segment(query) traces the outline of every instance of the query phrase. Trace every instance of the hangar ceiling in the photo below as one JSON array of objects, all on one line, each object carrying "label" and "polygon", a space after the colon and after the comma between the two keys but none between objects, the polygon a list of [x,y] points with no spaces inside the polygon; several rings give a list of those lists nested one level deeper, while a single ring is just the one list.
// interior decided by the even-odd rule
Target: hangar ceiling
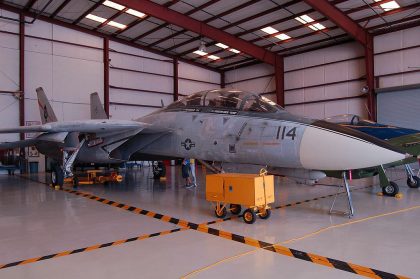
[{"label": "hangar ceiling", "polygon": [[[112,1],[74,0],[3,0],[3,6],[10,6],[61,21],[127,41],[151,49],[198,63],[207,67],[223,71],[257,63],[256,59],[229,46],[148,15],[139,10],[135,10]],[[295,0],[288,1],[274,0],[238,0],[232,1],[210,0],[154,0],[155,3],[200,21],[272,52],[284,55],[294,54],[347,41],[353,40],[345,31],[337,26],[324,15],[316,11],[303,1]],[[420,24],[420,2],[415,0],[331,0],[330,3],[372,34],[392,31],[400,27]]]}]

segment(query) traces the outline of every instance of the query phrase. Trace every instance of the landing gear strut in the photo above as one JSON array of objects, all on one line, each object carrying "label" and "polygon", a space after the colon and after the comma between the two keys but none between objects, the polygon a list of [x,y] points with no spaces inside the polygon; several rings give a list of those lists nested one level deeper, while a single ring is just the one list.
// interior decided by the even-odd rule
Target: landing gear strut
[{"label": "landing gear strut", "polygon": [[389,180],[385,173],[385,171],[382,165],[378,168],[379,177],[380,181],[380,186],[382,187],[382,191],[383,195],[388,196],[394,197],[399,193],[399,189],[398,185],[394,182]]},{"label": "landing gear strut", "polygon": [[345,188],[348,202],[349,211],[344,213],[350,218],[354,216],[354,209],[352,201],[352,198],[348,182],[346,175],[346,171],[343,171],[342,175],[343,179],[343,185],[340,186],[335,196],[329,212],[330,214],[335,213],[338,211],[334,211],[334,207],[337,197],[340,193],[340,188],[343,187]]},{"label": "landing gear strut", "polygon": [[413,170],[411,168],[408,164],[406,164],[404,165],[406,170],[407,176],[407,183],[408,187],[413,188],[419,188],[420,184],[420,178],[414,174]]},{"label": "landing gear strut", "polygon": [[72,167],[77,156],[79,152],[85,141],[85,139],[83,139],[79,144],[77,148],[69,150],[70,149],[65,149],[61,152],[63,152],[63,158],[62,163],[61,165],[57,164],[54,165],[51,174],[51,182],[53,187],[62,187],[64,183],[64,179],[73,176],[72,169]]}]

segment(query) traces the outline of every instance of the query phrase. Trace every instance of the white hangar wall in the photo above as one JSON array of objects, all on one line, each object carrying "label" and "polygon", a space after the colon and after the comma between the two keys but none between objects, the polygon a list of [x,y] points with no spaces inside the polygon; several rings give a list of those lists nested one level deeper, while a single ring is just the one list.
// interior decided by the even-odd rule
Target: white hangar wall
[{"label": "white hangar wall", "polygon": [[[173,102],[174,84],[174,65],[172,59],[129,46],[114,42],[110,42],[110,114],[113,119],[134,119],[152,112],[161,107],[162,102],[167,105]],[[178,90],[180,97],[199,91],[209,89],[220,88],[220,73],[179,61],[178,64]]]},{"label": "white hangar wall", "polygon": [[[98,92],[103,104],[104,98],[104,73],[103,52],[104,42],[103,38],[59,26],[37,19],[34,24],[25,24],[25,49],[24,53],[25,65],[25,121],[40,121],[40,117],[35,90],[39,85],[43,87],[59,120],[64,121],[86,119],[90,118],[90,93]],[[110,41],[109,65],[110,103],[110,115],[112,119],[134,119],[152,112],[161,107],[161,100],[167,105],[173,101],[174,87],[174,66],[172,59],[133,47]],[[0,128],[19,126],[19,102],[12,92],[19,92],[19,22],[0,20],[0,120]],[[220,73],[182,62],[178,62],[178,89],[180,96],[187,95],[200,90],[220,88]],[[19,140],[19,134],[0,134],[0,142]],[[20,15],[0,9],[3,16],[19,19]],[[29,161],[38,161],[40,170],[43,171],[43,155],[36,158],[29,158]]]},{"label": "white hangar wall", "polygon": [[[360,94],[360,89],[364,84],[364,68],[363,49],[356,43],[348,43],[291,56],[285,57],[284,61],[285,79],[285,108],[292,113],[320,119],[338,114],[351,113],[360,114],[366,117],[366,112],[363,105],[364,99],[356,97]],[[275,89],[274,68],[269,65],[260,64],[227,72],[226,77],[228,86],[260,93],[275,101]],[[331,99],[342,98],[342,100],[331,101]]]},{"label": "white hangar wall", "polygon": [[420,84],[420,28],[417,27],[407,29],[382,35],[376,36],[374,41],[375,45],[375,76],[377,80],[376,82],[379,88],[384,88],[416,84]]},{"label": "white hangar wall", "polygon": [[[365,84],[364,50],[358,43],[352,42],[285,57],[285,108],[292,113],[320,119],[340,114],[353,113],[367,118],[366,99],[360,96],[360,90]],[[375,51],[374,55],[376,87],[383,88],[416,84],[420,84],[420,28],[411,28],[374,37]],[[262,93],[271,99],[275,100],[274,70],[271,65],[259,64],[230,71],[226,73],[226,81],[227,87],[233,87],[258,93]]]}]

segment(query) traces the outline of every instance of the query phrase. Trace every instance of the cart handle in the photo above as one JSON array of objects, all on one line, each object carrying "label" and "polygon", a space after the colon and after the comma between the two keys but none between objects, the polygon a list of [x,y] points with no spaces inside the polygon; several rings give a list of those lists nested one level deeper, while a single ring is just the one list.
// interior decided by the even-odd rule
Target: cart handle
[{"label": "cart handle", "polygon": [[263,168],[261,168],[259,174],[261,176],[267,175],[268,172],[267,169]]}]

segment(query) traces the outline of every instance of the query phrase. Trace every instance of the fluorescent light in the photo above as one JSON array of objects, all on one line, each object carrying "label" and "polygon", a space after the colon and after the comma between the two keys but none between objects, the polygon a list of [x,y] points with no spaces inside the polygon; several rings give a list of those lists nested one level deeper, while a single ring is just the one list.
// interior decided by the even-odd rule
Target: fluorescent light
[{"label": "fluorescent light", "polygon": [[125,29],[127,26],[123,24],[113,21],[111,21],[107,23],[108,25],[121,29]]},{"label": "fluorescent light", "polygon": [[143,13],[133,9],[129,9],[125,12],[127,13],[137,17],[142,18],[147,15]]},{"label": "fluorescent light", "polygon": [[118,4],[114,2],[110,1],[106,0],[108,1],[104,1],[103,5],[116,9],[121,11],[122,10],[126,7],[125,6]]},{"label": "fluorescent light", "polygon": [[271,35],[272,34],[279,32],[279,31],[269,26],[264,28],[263,28],[260,30]]},{"label": "fluorescent light", "polygon": [[325,26],[319,23],[315,23],[317,24],[309,25],[308,27],[315,31],[322,30],[326,28]]},{"label": "fluorescent light", "polygon": [[229,51],[230,51],[237,54],[241,52],[240,51],[232,48],[230,48]]},{"label": "fluorescent light", "polygon": [[301,16],[294,18],[298,21],[303,24],[309,23],[314,21],[314,19],[313,19],[307,15],[306,14]]},{"label": "fluorescent light", "polygon": [[86,17],[86,18],[102,23],[106,21],[107,19],[91,14],[88,14]]},{"label": "fluorescent light", "polygon": [[286,40],[292,38],[286,34],[282,33],[283,34],[276,35],[275,37],[281,40]]},{"label": "fluorescent light", "polygon": [[389,2],[381,4],[380,5],[384,10],[385,11],[389,11],[395,9],[400,8],[400,6],[396,1],[392,1],[390,2]]},{"label": "fluorescent light", "polygon": [[197,50],[196,51],[192,52],[201,56],[203,56],[209,54],[203,51]]},{"label": "fluorescent light", "polygon": [[213,55],[209,55],[208,58],[213,60],[217,60],[221,58],[220,57]]},{"label": "fluorescent light", "polygon": [[215,45],[223,49],[229,48],[228,47],[228,46],[221,43],[218,43]]}]

